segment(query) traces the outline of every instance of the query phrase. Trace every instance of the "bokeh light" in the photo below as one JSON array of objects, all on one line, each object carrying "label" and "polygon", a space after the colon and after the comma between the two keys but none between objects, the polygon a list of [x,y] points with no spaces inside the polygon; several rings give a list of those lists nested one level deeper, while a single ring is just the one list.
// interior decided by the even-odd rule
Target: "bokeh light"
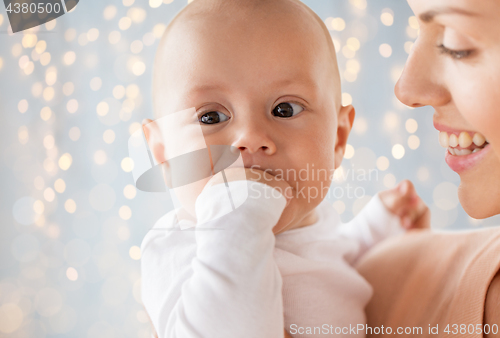
[{"label": "bokeh light", "polygon": [[71,214],[75,212],[76,210],[76,204],[74,200],[73,199],[69,199],[65,201],[64,206],[65,210],[69,213]]},{"label": "bokeh light", "polygon": [[387,8],[383,10],[380,17],[381,22],[386,26],[392,26],[392,25],[394,21],[394,12],[389,8]]},{"label": "bokeh light", "polygon": [[128,199],[133,199],[136,195],[137,190],[136,189],[134,185],[130,184],[129,184],[127,185],[126,185],[123,191],[124,196]]},{"label": "bokeh light", "polygon": [[66,184],[62,178],[58,178],[54,183],[54,190],[55,188],[57,192],[61,194],[66,190]]},{"label": "bokeh light", "polygon": [[353,146],[347,143],[344,155],[345,160],[346,159],[351,159],[355,154],[355,150]]},{"label": "bokeh light", "polygon": [[131,172],[134,166],[133,161],[131,158],[127,157],[121,161],[121,166],[123,170],[123,171],[127,172]]},{"label": "bokeh light", "polygon": [[395,159],[402,159],[405,154],[405,149],[401,144],[397,144],[393,146],[392,150],[392,154]]},{"label": "bokeh light", "polygon": [[412,134],[416,132],[418,128],[418,124],[417,121],[411,118],[407,120],[405,124],[406,129],[409,133],[413,133]]},{"label": "bokeh light", "polygon": [[342,93],[342,105],[347,106],[347,105],[351,105],[352,103],[352,96],[348,93]]},{"label": "bokeh light", "polygon": [[18,105],[18,109],[20,113],[24,113],[28,110],[29,106],[28,101],[26,99],[22,99],[24,100],[19,101]]},{"label": "bokeh light", "polygon": [[60,157],[58,162],[59,166],[62,170],[68,170],[70,167],[72,163],[72,158],[71,154],[67,153],[65,153]]},{"label": "bokeh light", "polygon": [[344,19],[338,17],[331,20],[331,29],[335,30],[336,31],[342,31],[345,29],[346,25]]},{"label": "bokeh light", "polygon": [[141,257],[141,253],[140,248],[136,246],[132,246],[129,251],[129,254],[131,258],[135,260],[139,260]]},{"label": "bokeh light", "polygon": [[420,147],[420,141],[419,137],[415,135],[410,135],[408,139],[408,145],[410,149],[415,150]]},{"label": "bokeh light", "polygon": [[75,61],[76,59],[76,55],[75,52],[71,51],[69,51],[65,53],[63,59],[64,64],[70,66],[68,65],[72,65]]},{"label": "bokeh light", "polygon": [[21,325],[24,319],[23,312],[17,304],[13,303],[6,303],[0,306],[0,332],[7,334],[15,332]]},{"label": "bokeh light", "polygon": [[378,158],[376,163],[377,167],[380,171],[384,171],[388,169],[390,164],[388,157],[382,156]]},{"label": "bokeh light", "polygon": [[105,131],[103,135],[103,139],[105,143],[109,144],[113,143],[116,137],[115,132],[113,130],[109,129]]},{"label": "bokeh light", "polygon": [[385,58],[387,58],[391,56],[392,54],[392,48],[389,44],[385,43],[384,43],[379,46],[379,51],[381,55]]},{"label": "bokeh light", "polygon": [[69,280],[72,281],[76,281],[78,278],[78,273],[76,269],[72,267],[69,267],[66,271],[66,275]]},{"label": "bokeh light", "polygon": [[69,136],[71,140],[76,141],[80,138],[81,133],[79,128],[77,127],[72,127],[69,131]]}]

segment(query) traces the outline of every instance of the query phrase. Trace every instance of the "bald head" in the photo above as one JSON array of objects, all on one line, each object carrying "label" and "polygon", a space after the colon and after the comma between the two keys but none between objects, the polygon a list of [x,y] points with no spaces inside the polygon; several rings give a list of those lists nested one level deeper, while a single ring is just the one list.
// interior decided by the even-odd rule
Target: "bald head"
[{"label": "bald head", "polygon": [[[340,107],[340,81],[335,49],[329,31],[319,16],[299,0],[194,0],[180,11],[169,24],[161,40],[155,60],[153,86],[155,113],[157,117],[163,115],[162,111],[165,107],[165,99],[169,96],[168,89],[179,85],[172,82],[173,78],[172,73],[186,72],[184,81],[195,75],[187,69],[197,67],[188,61],[196,58],[196,53],[203,53],[199,47],[197,51],[188,50],[192,46],[200,47],[202,45],[209,49],[226,48],[218,43],[233,38],[234,44],[227,52],[240,50],[249,55],[259,56],[264,60],[267,56],[265,48],[253,50],[252,46],[260,43],[269,50],[275,49],[270,40],[271,35],[285,43],[296,44],[309,49],[315,55],[308,61],[316,63],[323,62],[322,71],[328,74],[331,83],[335,89],[331,94]],[[283,58],[288,56],[286,47],[282,50]],[[228,66],[232,66],[232,61],[228,61]]]}]

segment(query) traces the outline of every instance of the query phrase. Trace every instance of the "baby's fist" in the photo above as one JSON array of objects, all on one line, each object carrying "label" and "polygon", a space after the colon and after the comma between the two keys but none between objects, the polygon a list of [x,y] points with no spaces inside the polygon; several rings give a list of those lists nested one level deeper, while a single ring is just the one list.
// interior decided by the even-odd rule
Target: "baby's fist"
[{"label": "baby's fist", "polygon": [[414,228],[430,228],[430,211],[428,207],[418,195],[412,183],[408,180],[403,180],[394,188],[381,192],[379,196],[385,207],[392,213],[398,216],[400,219],[402,226],[407,229]]}]

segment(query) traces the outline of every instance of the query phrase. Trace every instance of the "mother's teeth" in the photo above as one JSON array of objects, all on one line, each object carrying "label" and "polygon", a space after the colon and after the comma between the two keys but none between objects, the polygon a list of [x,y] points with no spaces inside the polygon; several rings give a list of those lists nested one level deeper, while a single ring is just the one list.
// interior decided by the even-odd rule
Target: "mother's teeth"
[{"label": "mother's teeth", "polygon": [[449,138],[447,133],[443,131],[439,133],[439,141],[440,145],[444,148],[448,148],[449,146]]},{"label": "mother's teeth", "polygon": [[448,151],[451,155],[455,155],[455,149],[454,149],[450,147],[449,146]]},{"label": "mother's teeth", "polygon": [[467,148],[471,145],[473,141],[468,132],[461,132],[458,138],[458,144],[459,144],[461,148]]},{"label": "mother's teeth", "polygon": [[458,137],[454,134],[452,134],[451,136],[450,134],[449,141],[449,146],[452,147],[457,147],[459,143],[458,141]]},{"label": "mother's teeth", "polygon": [[458,137],[456,134],[448,134],[447,132],[441,131],[439,134],[439,142],[442,147],[446,148],[450,147],[454,148],[458,146],[462,148],[469,148],[473,143],[479,147],[483,146],[487,141],[485,137],[480,133],[474,133],[472,138],[468,132],[461,132]]},{"label": "mother's teeth", "polygon": [[472,140],[475,145],[478,146],[482,146],[486,141],[485,137],[481,134],[480,133],[476,133],[473,138]]},{"label": "mother's teeth", "polygon": [[472,153],[472,150],[466,149],[455,149],[455,155],[461,156],[468,155]]}]

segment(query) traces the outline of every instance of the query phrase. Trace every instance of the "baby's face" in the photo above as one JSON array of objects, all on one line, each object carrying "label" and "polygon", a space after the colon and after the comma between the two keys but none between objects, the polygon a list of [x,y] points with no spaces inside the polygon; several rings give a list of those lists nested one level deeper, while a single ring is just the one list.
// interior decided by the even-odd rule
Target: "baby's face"
[{"label": "baby's face", "polygon": [[[315,220],[313,210],[327,194],[335,167],[340,165],[354,113],[351,109],[341,108],[339,84],[335,61],[328,52],[328,47],[319,25],[310,19],[288,20],[286,13],[276,19],[226,16],[222,14],[218,17],[193,19],[175,26],[161,45],[157,59],[155,90],[157,114],[163,116],[193,107],[201,128],[206,145],[230,145],[240,149],[245,168],[254,167],[284,178],[294,190],[294,198],[284,217],[288,220],[284,230],[310,224]],[[175,138],[182,139],[183,128],[177,128]],[[339,115],[341,127],[337,138]],[[168,144],[165,148],[168,157]]]}]

